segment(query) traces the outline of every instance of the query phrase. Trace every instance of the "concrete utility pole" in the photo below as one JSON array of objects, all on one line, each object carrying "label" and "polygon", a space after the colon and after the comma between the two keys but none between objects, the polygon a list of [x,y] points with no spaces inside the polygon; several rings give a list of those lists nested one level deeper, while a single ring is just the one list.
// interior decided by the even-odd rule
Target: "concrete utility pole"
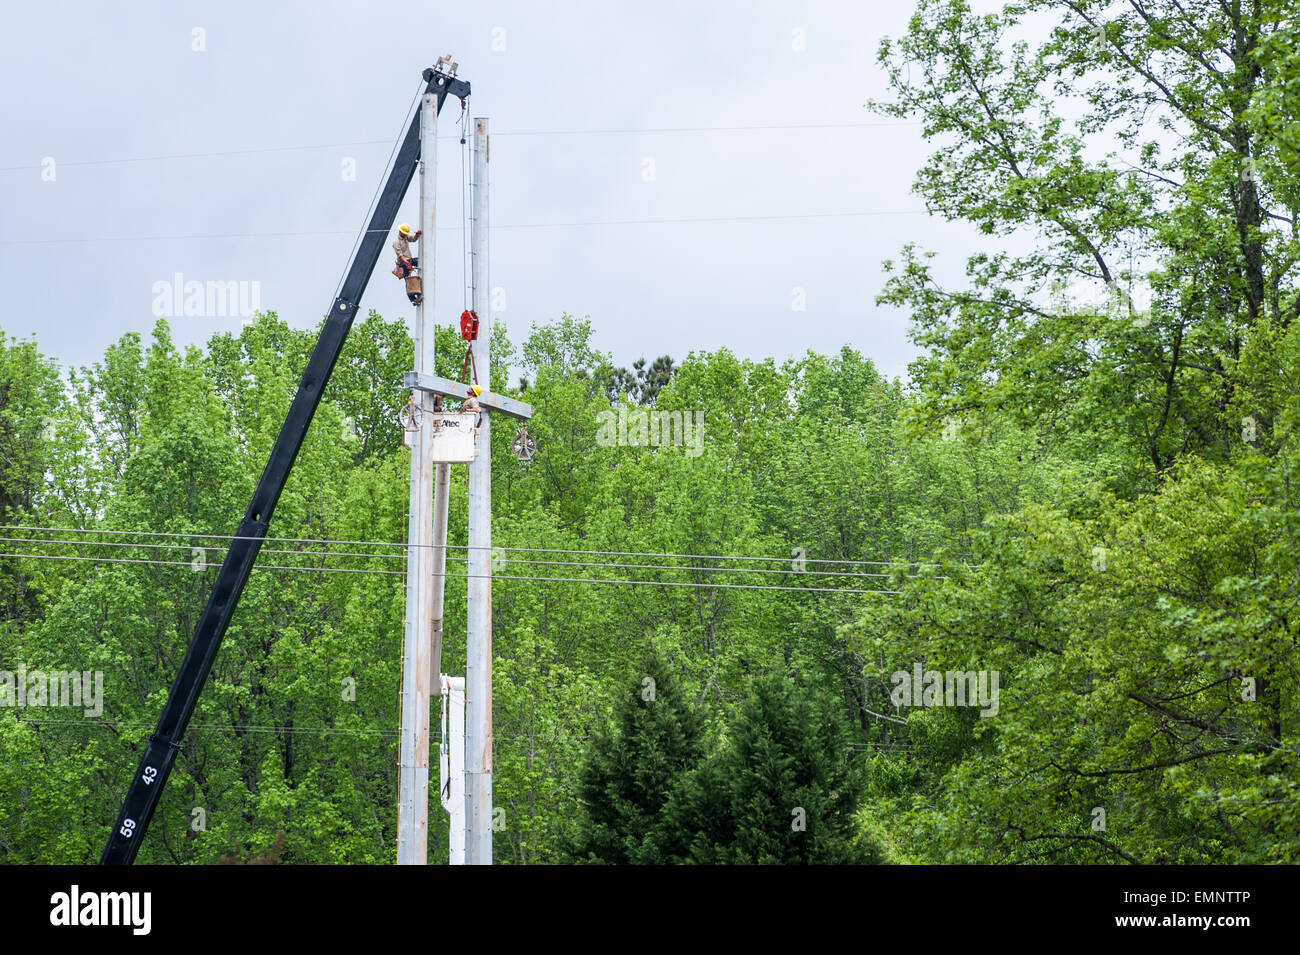
[{"label": "concrete utility pole", "polygon": [[[433,499],[433,466],[430,455],[433,436],[433,394],[419,390],[411,397],[418,410],[419,430],[412,434],[409,506],[406,609],[403,666],[402,716],[399,782],[398,865],[423,865],[427,863],[430,718],[431,691],[439,689],[437,656],[433,646],[435,579],[441,591],[442,576],[435,578]],[[434,373],[435,326],[430,316],[435,299],[434,269],[436,224],[435,212],[437,103],[435,94],[424,94],[420,113],[421,157],[419,172],[421,238],[419,252],[422,295],[417,307],[413,338],[416,373]],[[445,498],[443,494],[443,530],[445,543]]]},{"label": "concrete utility pole", "polygon": [[[466,854],[468,865],[492,865],[493,794],[491,559],[491,415],[484,411],[478,437],[478,455],[469,465],[468,548],[468,618],[465,690],[467,711],[466,716],[465,787]],[[472,308],[480,317],[480,334],[471,346],[479,380],[485,392],[491,390],[489,345],[492,329],[488,259],[488,119],[476,117],[473,144],[472,227],[471,244],[472,268]]]},{"label": "concrete utility pole", "polygon": [[433,533],[431,646],[430,659],[430,686],[436,688],[441,686],[441,658],[443,635],[445,580],[448,522],[448,502],[450,475],[450,463],[438,462],[435,466]]},{"label": "concrete utility pole", "polygon": [[[447,764],[454,778],[444,801],[452,816],[451,853],[452,863],[492,864],[492,780],[491,481],[491,415],[502,414],[527,422],[533,409],[522,401],[491,392],[489,347],[491,326],[488,262],[488,173],[489,143],[486,119],[475,119],[471,239],[472,247],[472,310],[481,316],[479,336],[471,343],[480,394],[481,417],[473,457],[469,462],[467,667],[464,681],[447,677],[449,714]],[[433,547],[419,545],[412,531],[410,554],[429,553],[430,569],[412,564],[413,556],[408,556],[408,581],[432,581],[432,654],[420,659],[430,686],[444,686],[439,668],[447,513],[448,464],[437,464],[437,508],[433,525]],[[432,321],[424,328],[429,338],[424,362],[403,377],[403,386],[421,395],[420,408],[430,407],[435,394],[462,401],[471,394],[469,384],[438,376],[433,372]],[[421,427],[413,443],[412,528],[420,505],[415,496],[417,448],[430,449],[431,428]],[[403,792],[402,813],[406,813],[407,696],[403,696]],[[427,805],[427,697],[424,706],[426,783],[421,807]],[[406,830],[403,814],[399,822],[399,863],[402,859],[402,837]],[[456,773],[458,745],[463,742],[463,772]],[[464,737],[456,731],[458,712],[463,712]],[[409,648],[404,675],[413,683]],[[408,591],[408,634],[412,618],[410,595]],[[421,249],[422,255],[432,256],[432,244]],[[425,302],[432,303],[431,286],[425,290]],[[447,804],[458,799],[461,814]],[[432,229],[432,205],[425,228]],[[425,155],[432,156],[432,139]],[[419,460],[425,460],[430,452],[425,450]]]}]

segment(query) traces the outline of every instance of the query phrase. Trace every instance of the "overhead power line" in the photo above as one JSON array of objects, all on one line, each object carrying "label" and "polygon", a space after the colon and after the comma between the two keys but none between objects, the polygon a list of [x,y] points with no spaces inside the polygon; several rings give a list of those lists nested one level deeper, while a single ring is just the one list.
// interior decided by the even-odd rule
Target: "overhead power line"
[{"label": "overhead power line", "polygon": [[[815,593],[864,594],[901,594],[902,591],[878,589],[861,589],[830,587],[807,587],[774,585],[711,583],[653,580],[635,580],[594,577],[559,577],[492,574],[482,575],[445,573],[435,576],[474,579],[511,580],[558,583],[584,583],[662,587],[685,587],[697,589],[723,589],[797,591]],[[192,567],[192,562],[68,555],[49,555],[3,552],[0,557],[78,561],[100,563],[120,563],[184,567]],[[385,575],[406,577],[405,571],[364,568],[350,568],[268,565],[254,563],[252,570],[270,570]],[[612,565],[610,569],[617,569],[617,565]]]},{"label": "overhead power line", "polygon": [[[622,556],[685,559],[737,560],[790,563],[791,558],[761,556],[655,552],[632,552],[512,546],[495,546],[481,549],[539,553],[555,553],[591,556]],[[169,532],[35,526],[31,525],[0,525],[0,530],[16,530],[52,533],[102,534],[218,540],[253,540],[258,538],[194,532]],[[333,539],[316,539],[268,536],[260,539],[269,542],[278,542],[401,548],[404,552],[408,545],[404,542]],[[908,566],[939,566],[936,562],[865,560],[848,560],[824,558],[805,558],[805,563],[830,563],[848,565],[892,566],[899,563]],[[445,544],[448,549],[474,549],[465,544]]]},{"label": "overhead power line", "polygon": [[[193,723],[188,724],[189,730],[242,733],[257,732],[282,734],[353,735],[396,737],[401,731],[397,728],[292,726],[283,724],[247,724]],[[120,728],[153,729],[156,723],[94,719],[79,720],[51,719],[26,715],[18,718],[18,722],[44,726],[73,726],[85,728]],[[856,755],[863,752],[878,751],[912,750],[915,746],[909,741],[850,743],[847,747]],[[494,733],[494,739],[527,739],[545,743],[576,738],[569,734],[554,735],[542,733],[529,734],[521,733],[506,734]],[[441,731],[431,731],[431,740],[441,742]],[[587,735],[579,735],[578,739],[587,739]]]},{"label": "overhead power line", "polygon": [[[767,221],[781,221],[913,215],[930,215],[927,209],[907,210],[843,211],[836,212],[665,218],[655,219],[581,220],[533,223],[493,224],[493,230],[507,229],[582,228],[589,227]],[[321,236],[355,235],[351,230],[311,230],[286,232],[158,234],[87,237],[74,236],[44,239],[2,239],[0,245],[8,246],[80,243],[97,244],[121,242],[270,238],[303,238]],[[460,226],[438,227],[439,232],[460,232]]]},{"label": "overhead power line", "polygon": [[[122,563],[148,565],[186,567],[193,567],[192,561],[166,561],[143,559],[69,555],[58,555],[4,552],[0,556],[5,557],[29,559],[65,560],[101,563]],[[405,576],[404,571],[390,571],[366,568],[346,568],[294,566],[254,564],[253,570],[271,570],[368,574]]]},{"label": "overhead power line", "polygon": [[[812,577],[890,578],[889,573],[816,570],[800,570],[771,568],[681,565],[677,564],[631,564],[619,562],[536,560],[524,558],[502,558],[500,563],[545,566],[588,567],[627,570],[668,570],[689,572],[759,574],[795,574]],[[219,554],[225,552],[212,545],[200,545],[189,543],[163,544],[128,541],[96,541],[31,537],[0,537],[0,543],[16,544],[31,543],[61,546],[132,548],[152,550],[213,550]],[[263,548],[259,553],[291,556],[355,558],[406,561],[406,553],[369,553],[350,551]],[[448,555],[448,560],[468,561],[468,556]],[[450,548],[467,549],[464,545],[445,545]],[[750,560],[767,560],[767,558],[734,558]]]},{"label": "overhead power line", "polygon": [[[279,724],[244,724],[192,723],[186,728],[203,731],[234,732],[240,733],[257,732],[282,734],[349,735],[360,735],[396,737],[400,730],[396,728],[295,726]],[[74,726],[100,728],[123,728],[156,729],[156,723],[96,719],[72,720],[24,716],[17,718],[19,722],[40,725]],[[493,734],[498,739],[535,739],[541,734]],[[440,743],[442,738],[440,732],[431,732],[431,739]]]},{"label": "overhead power line", "polygon": [[[587,129],[501,131],[491,133],[495,137],[528,137],[594,135],[659,134],[837,129],[905,127],[921,126],[921,121],[895,121],[890,122],[836,123],[779,125],[756,125]],[[60,161],[56,165],[64,167],[80,167],[251,155],[285,152],[348,148],[367,146],[391,145],[391,138],[318,144],[265,147],[101,159]],[[43,168],[39,162],[0,167],[0,172],[23,171],[38,171]],[[438,140],[459,141],[459,136],[439,136]]]}]

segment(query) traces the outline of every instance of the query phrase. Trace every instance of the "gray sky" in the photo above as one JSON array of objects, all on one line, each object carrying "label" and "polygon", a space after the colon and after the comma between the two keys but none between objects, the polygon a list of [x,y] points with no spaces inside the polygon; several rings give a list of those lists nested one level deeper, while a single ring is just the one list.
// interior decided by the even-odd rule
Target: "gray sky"
[{"label": "gray sky", "polygon": [[[879,264],[911,239],[940,252],[943,272],[956,278],[979,241],[973,230],[927,217],[909,185],[928,151],[916,125],[897,125],[864,109],[866,99],[888,95],[875,55],[881,36],[902,33],[912,4],[903,2],[519,2],[374,4],[241,2],[7,5],[0,41],[0,281],[7,300],[0,327],[11,336],[36,335],[44,351],[66,364],[87,364],[122,334],[152,328],[156,281],[260,282],[260,304],[300,328],[326,311],[425,66],[451,52],[473,89],[469,112],[491,122],[491,285],[505,289],[504,321],[517,344],[531,325],[568,312],[592,317],[597,345],[619,361],[728,346],[744,358],[778,357],[852,344],[891,375],[903,375],[914,350],[906,338],[906,315],[873,304],[884,280]],[[438,318],[450,323],[461,311],[460,146],[450,138],[439,149]],[[411,312],[385,251],[362,304],[390,317]],[[169,317],[177,343],[202,343],[215,331],[239,329],[239,317]],[[416,222],[416,188],[411,187],[401,218]],[[458,104],[450,99],[441,126],[450,136]],[[806,311],[792,309],[795,288],[805,289]],[[355,159],[356,181],[343,181],[343,162]],[[54,181],[41,179],[44,158],[54,159]],[[810,124],[821,128],[717,129]]]}]

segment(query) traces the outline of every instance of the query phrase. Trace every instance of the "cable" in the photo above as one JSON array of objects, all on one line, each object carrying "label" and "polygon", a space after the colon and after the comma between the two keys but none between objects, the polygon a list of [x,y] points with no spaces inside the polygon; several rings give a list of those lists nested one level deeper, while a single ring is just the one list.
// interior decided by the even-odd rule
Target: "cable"
[{"label": "cable", "polygon": [[472,272],[469,262],[470,251],[469,244],[469,233],[472,228],[472,220],[467,218],[469,203],[466,196],[469,191],[466,156],[469,133],[468,126],[469,111],[466,103],[462,101],[460,146],[461,182],[461,212],[460,225],[462,237],[462,311],[468,311],[473,297],[469,287],[472,277]]},{"label": "cable", "polygon": [[[907,215],[931,215],[928,209],[888,210],[799,214],[611,220],[599,220],[533,223],[493,224],[493,230],[508,229],[563,228],[638,225],[662,225],[729,222],[779,221]],[[0,244],[5,246],[146,241],[172,241],[195,239],[297,238],[351,234],[346,230],[315,230],[295,232],[162,234],[129,236],[73,237],[53,239],[2,239]],[[435,230],[441,232],[455,232],[457,227],[442,227]]]},{"label": "cable", "polygon": [[[326,735],[364,735],[394,739],[403,732],[398,728],[371,728],[367,726],[293,726],[278,724],[236,724],[232,722],[191,722],[186,729],[186,736],[192,730],[222,733],[275,733],[279,735],[309,734]],[[135,720],[46,720],[41,717],[15,716],[14,721],[37,726],[78,726],[97,729],[155,729],[157,724]],[[853,743],[846,746],[853,756],[878,752],[913,752],[918,749],[912,741],[898,741]],[[540,734],[543,742],[557,743],[565,739],[590,739],[588,734],[493,733],[493,739],[538,739]],[[442,743],[446,736],[440,729],[438,733],[429,732],[429,742]]]},{"label": "cable", "polygon": [[[667,570],[690,572],[725,573],[780,574],[803,576],[851,577],[874,578],[890,578],[892,574],[865,572],[838,572],[834,571],[757,568],[707,566],[686,566],[667,564],[636,564],[569,561],[542,561],[514,558],[506,558],[501,563],[552,566],[606,567],[624,570],[642,569]],[[930,579],[950,579],[946,577],[936,577]],[[450,558],[459,560],[469,558]],[[918,575],[907,575],[913,577]]]},{"label": "cable", "polygon": [[400,145],[404,140],[412,120],[413,110],[421,98],[425,86],[422,82],[405,114],[399,137],[394,142],[375,191],[368,205],[361,231],[357,233],[347,259],[349,265],[340,278],[333,297],[337,299],[363,237],[370,232],[366,225],[370,221],[388,178]]},{"label": "cable", "polygon": [[[124,558],[93,557],[69,555],[47,555],[24,553],[0,553],[0,557],[85,561],[100,563],[122,563],[185,567],[193,567],[192,561],[165,561]],[[354,573],[405,576],[405,571],[391,571],[359,568],[330,568],[254,564],[252,570],[277,570],[340,573]],[[204,569],[218,565],[204,562]]]},{"label": "cable", "polygon": [[[637,134],[802,130],[813,129],[906,127],[922,125],[921,120],[895,122],[841,123],[818,124],[696,127],[565,130],[543,130],[494,132],[493,136],[518,136]],[[378,145],[388,145],[392,140],[384,139],[320,144],[254,148],[93,160],[74,160],[59,162],[58,166],[75,167],[205,158]],[[0,172],[41,170],[41,164],[0,166]],[[457,137],[445,136],[438,139],[449,140]]]},{"label": "cable", "polygon": [[[258,538],[251,536],[212,534],[192,532],[135,531],[122,529],[60,528],[26,525],[0,525],[0,530],[19,530],[42,531],[54,533],[107,534],[138,536],[198,538],[206,539],[235,540],[253,540]],[[391,547],[407,547],[405,543],[386,541],[367,541],[278,537],[268,536],[260,539],[267,541],[310,543],[384,546]]]},{"label": "cable", "polygon": [[[553,548],[513,547],[484,547],[456,544],[445,544],[449,549],[478,549],[546,553],[557,553],[602,556],[628,556],[697,559],[770,561],[788,562],[790,558],[735,555],[681,554],[673,553],[599,551]],[[27,525],[0,525],[0,530],[22,530],[64,533],[129,535],[136,536],[178,537],[230,540],[244,539],[252,540],[257,538],[215,534],[74,528],[57,528]],[[261,539],[267,541],[304,543],[341,544],[359,546],[383,546],[395,548],[407,548],[407,544],[399,542],[326,539],[312,539],[269,536]],[[807,563],[834,563],[856,565],[892,566],[896,561],[847,560],[804,558]],[[906,566],[939,566],[933,562],[907,561]]]},{"label": "cable", "polygon": [[[280,725],[258,724],[241,724],[189,723],[187,729],[236,731],[252,732],[315,733],[327,734],[386,735],[397,736],[399,729],[392,729],[309,727],[292,727]],[[45,725],[71,725],[114,728],[155,728],[157,724],[134,721],[96,720],[63,720],[23,717],[18,722]]]},{"label": "cable", "polygon": [[[220,551],[217,547],[210,545],[203,547],[187,544],[156,544],[128,542],[93,541],[44,538],[26,538],[0,537],[0,543],[38,543],[69,546],[133,548],[152,549],[195,549]],[[267,554],[348,557],[391,559],[405,560],[404,554],[377,554],[350,552],[316,551],[301,549],[261,549],[258,553]]]},{"label": "cable", "polygon": [[[400,732],[400,728],[363,728],[295,726],[267,724],[189,723],[186,730],[210,730],[232,732],[272,732],[290,735],[297,733],[308,733],[330,735],[379,735],[396,738]],[[134,728],[147,729],[156,728],[156,723],[92,719],[82,720],[65,720],[24,717],[16,718],[17,722],[38,725],[64,725],[103,728]],[[505,739],[534,738],[528,734],[494,734],[494,738]],[[441,741],[441,733],[431,734],[431,739]]]},{"label": "cable", "polygon": [[[395,738],[400,735],[400,728],[368,728],[293,726],[274,724],[189,723],[186,731],[194,730],[228,732],[264,732],[281,734],[362,735]],[[46,726],[77,726],[85,728],[130,728],[145,729],[156,728],[156,724],[138,721],[94,720],[64,720],[25,717],[15,718],[18,723]],[[856,755],[866,752],[914,751],[916,745],[910,741],[850,743],[846,746]],[[518,733],[512,734],[493,733],[493,739],[540,739],[544,742],[558,742],[563,739],[589,739],[587,735],[556,735]],[[445,734],[430,732],[430,741],[442,742]]]},{"label": "cable", "polygon": [[[578,578],[488,574],[482,575],[443,572],[432,576],[447,578],[466,578],[500,580],[518,580],[542,582],[589,583],[642,586],[687,587],[698,589],[729,589],[795,591],[814,593],[870,594],[902,595],[903,591],[876,589],[859,589],[828,587],[800,587],[794,586],[635,580],[600,578]],[[0,553],[0,557],[85,561],[99,563],[120,563],[192,567],[191,562],[60,555],[43,555],[16,553]],[[253,564],[252,570],[276,570],[387,575],[406,577],[406,572],[358,568],[330,568]]]},{"label": "cable", "polygon": [[887,122],[786,124],[768,125],[706,126],[688,127],[663,127],[557,130],[518,131],[493,133],[494,136],[522,136],[577,135],[688,133],[751,131],[775,131],[846,128],[876,128],[923,126],[923,120]]},{"label": "cable", "polygon": [[[679,554],[648,552],[591,551],[554,548],[504,547],[501,550],[512,551],[548,553],[559,553],[598,556],[664,557],[690,559],[740,560],[788,563],[793,558],[734,555]],[[802,558],[806,563],[829,563],[853,565],[890,566],[901,562],[895,561],[846,560],[832,559]],[[936,562],[902,562],[907,566],[939,566]],[[471,549],[488,549],[480,546]],[[466,547],[469,545],[455,545],[459,547]]]},{"label": "cable", "polygon": [[[888,578],[894,575],[886,573],[809,570],[706,566],[686,566],[671,564],[635,564],[600,562],[533,560],[521,558],[505,558],[500,563],[546,566],[598,567],[623,570],[639,569],[715,573],[794,574],[813,577],[841,577]],[[152,544],[128,542],[114,542],[37,538],[0,537],[0,543],[37,543],[66,546],[135,548],[150,549],[213,550],[224,554],[216,547],[200,547],[187,544]],[[392,553],[384,554],[293,549],[268,549],[259,550],[261,554],[295,555],[317,557],[348,557],[399,560],[406,560],[406,554]],[[467,561],[469,556],[447,555],[448,560]],[[930,579],[951,579],[945,576]],[[905,575],[914,579],[920,575]]]}]

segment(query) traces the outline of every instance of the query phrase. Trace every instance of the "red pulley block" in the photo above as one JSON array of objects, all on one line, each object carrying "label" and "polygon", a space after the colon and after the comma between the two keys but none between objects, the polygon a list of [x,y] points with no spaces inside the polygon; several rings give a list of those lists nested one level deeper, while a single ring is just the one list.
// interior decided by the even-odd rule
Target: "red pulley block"
[{"label": "red pulley block", "polygon": [[473,341],[477,338],[479,327],[479,319],[475,311],[467,310],[460,315],[460,327],[461,337],[467,341]]}]

